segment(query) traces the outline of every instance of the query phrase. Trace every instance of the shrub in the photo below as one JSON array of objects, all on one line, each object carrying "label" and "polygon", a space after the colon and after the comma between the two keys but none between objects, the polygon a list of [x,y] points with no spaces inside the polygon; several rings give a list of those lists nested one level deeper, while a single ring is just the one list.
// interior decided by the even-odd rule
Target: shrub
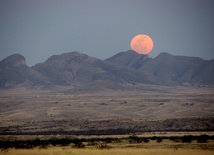
[{"label": "shrub", "polygon": [[15,141],[13,147],[16,149],[31,149],[35,146],[33,146],[32,141]]},{"label": "shrub", "polygon": [[0,148],[6,150],[10,148],[11,148],[11,142],[9,141],[0,141]]},{"label": "shrub", "polygon": [[193,139],[194,141],[194,136],[188,135],[186,137],[186,135],[182,137],[181,138],[182,143],[191,143],[192,141]]},{"label": "shrub", "polygon": [[77,143],[73,146],[76,148],[85,148],[85,145],[81,142]]},{"label": "shrub", "polygon": [[205,134],[197,137],[197,142],[200,143],[207,143],[208,139],[209,141],[209,136]]},{"label": "shrub", "polygon": [[96,143],[97,148],[100,149],[110,149],[110,145],[109,147],[106,142],[100,142]]},{"label": "shrub", "polygon": [[156,141],[157,143],[161,143],[163,140],[163,138],[159,137],[158,137]]},{"label": "shrub", "polygon": [[66,146],[70,144],[71,142],[71,140],[67,138],[61,138],[63,139],[59,139],[59,144],[62,146]]},{"label": "shrub", "polygon": [[174,142],[181,142],[181,138],[180,138],[176,136],[170,136],[169,139]]},{"label": "shrub", "polygon": [[129,138],[128,142],[129,140],[129,143],[141,143],[142,141],[142,139],[141,138],[136,136],[137,135],[131,135],[133,136],[129,136],[128,140]]},{"label": "shrub", "polygon": [[143,142],[148,143],[150,141],[149,138],[143,138]]}]

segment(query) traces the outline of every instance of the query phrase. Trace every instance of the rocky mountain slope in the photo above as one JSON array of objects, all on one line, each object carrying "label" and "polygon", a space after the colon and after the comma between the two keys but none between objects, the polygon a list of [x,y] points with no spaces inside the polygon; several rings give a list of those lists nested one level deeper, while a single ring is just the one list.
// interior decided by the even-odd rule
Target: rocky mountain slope
[{"label": "rocky mountain slope", "polygon": [[131,51],[118,53],[118,54],[106,60],[102,60],[77,52],[66,53],[52,56],[44,62],[36,65],[32,67],[28,67],[25,62],[25,58],[19,54],[11,55],[0,62],[0,88],[14,88],[12,89],[0,89],[1,109],[0,118],[0,133],[7,134],[63,134],[90,133],[97,134],[104,133],[108,134],[135,133],[150,131],[213,131],[214,95],[213,87],[183,87],[179,85],[202,85],[211,86],[214,84],[213,79],[214,60],[209,61],[193,57],[174,56],[166,53],[162,53],[153,59],[145,55],[140,55]]},{"label": "rocky mountain slope", "polygon": [[57,84],[64,85],[69,85],[75,83],[85,83],[94,81],[99,80],[104,80],[124,83],[125,82],[130,83],[128,82],[148,83],[149,80],[145,79],[144,73],[139,71],[135,69],[128,68],[124,66],[120,66],[110,63],[104,61],[96,58],[91,57],[87,55],[76,52],[69,52],[71,53],[66,53],[59,55],[51,56],[48,60],[43,63],[38,64],[32,67],[35,70],[43,75],[47,77],[53,82]]},{"label": "rocky mountain slope", "polygon": [[31,68],[26,65],[24,57],[18,54],[11,55],[0,62],[0,86],[1,88],[14,86],[21,83],[27,82],[33,85],[67,85],[92,83],[95,81],[110,81],[114,83],[132,83],[130,84],[139,83],[147,84],[170,85],[206,85],[210,86],[214,85],[214,60],[204,60],[200,58],[181,56],[174,56],[167,53],[162,53],[153,59],[148,57],[148,55],[140,55],[133,51],[130,50],[126,52],[121,52],[105,60],[101,60],[78,52],[72,52],[59,55],[54,55],[42,63],[37,64]]},{"label": "rocky mountain slope", "polygon": [[123,65],[137,69],[144,72],[144,73],[151,82],[156,84],[163,85],[213,85],[214,83],[214,60],[204,60],[200,58],[195,57],[179,56],[174,56],[167,53],[160,53],[157,57],[153,59],[147,57],[149,56],[145,55],[140,55],[131,51],[126,51],[128,52],[123,52],[119,53],[112,57],[108,59],[106,59],[106,61],[114,63],[114,64]]},{"label": "rocky mountain slope", "polygon": [[105,60],[105,61],[120,65],[126,66],[138,69],[139,68],[140,68],[147,62],[151,60],[152,59],[147,56],[149,55],[142,55],[135,52],[131,50],[125,52],[121,52]]},{"label": "rocky mountain slope", "polygon": [[9,56],[1,61],[0,64],[0,88],[11,87],[12,87],[18,84],[26,82],[30,83],[30,85],[39,85],[37,84],[45,85],[49,83],[49,82],[48,78],[42,75],[36,71],[26,65],[26,63],[25,59],[22,55],[18,54],[14,54],[14,55]]}]

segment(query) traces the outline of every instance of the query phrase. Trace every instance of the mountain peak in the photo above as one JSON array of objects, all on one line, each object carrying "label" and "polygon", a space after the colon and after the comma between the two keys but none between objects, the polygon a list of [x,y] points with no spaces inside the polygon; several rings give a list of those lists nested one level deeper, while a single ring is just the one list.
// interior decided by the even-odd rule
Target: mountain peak
[{"label": "mountain peak", "polygon": [[20,54],[15,54],[11,55],[7,57],[0,62],[0,67],[5,68],[11,67],[15,67],[26,66],[26,62],[25,57]]},{"label": "mountain peak", "polygon": [[157,56],[164,56],[162,57],[170,56],[174,56],[166,52],[162,52]]},{"label": "mountain peak", "polygon": [[86,83],[99,80],[106,81],[105,80],[122,83],[142,83],[166,85],[181,85],[185,84],[196,85],[213,85],[214,81],[214,76],[213,71],[214,61],[206,61],[200,58],[181,56],[176,56],[166,53],[161,53],[153,59],[150,58],[146,55],[139,54],[131,50],[121,52],[105,60],[101,60],[78,52],[71,52],[58,55],[54,55],[47,59],[44,63],[40,63],[30,68],[26,64],[25,59],[21,54],[16,54],[9,56],[0,62],[0,87],[6,87],[30,81],[34,85],[40,84],[44,85],[48,84],[65,85],[70,85],[78,83]]},{"label": "mountain peak", "polygon": [[148,60],[149,60],[151,59],[147,56],[149,55],[139,54],[132,50],[129,50],[125,52],[121,52],[105,60],[106,61],[116,64],[121,65],[123,65],[135,68],[139,68]]},{"label": "mountain peak", "polygon": [[190,60],[194,60],[203,61],[203,59],[198,57],[188,56],[174,55],[164,52],[160,53],[155,59],[171,59],[175,60],[176,59],[180,59],[185,60],[183,59],[188,60],[186,59]]},{"label": "mountain peak", "polygon": [[49,82],[47,78],[43,76],[39,73],[35,71],[26,65],[25,57],[19,54],[13,54],[0,61],[0,88],[11,88],[17,85],[23,83],[25,86],[25,84],[39,85],[49,84]]},{"label": "mountain peak", "polygon": [[75,63],[81,62],[89,57],[88,55],[80,53],[76,51],[73,52],[65,53],[58,55],[54,55],[47,59],[46,62],[67,62],[65,63],[72,62],[72,63],[77,62]]}]

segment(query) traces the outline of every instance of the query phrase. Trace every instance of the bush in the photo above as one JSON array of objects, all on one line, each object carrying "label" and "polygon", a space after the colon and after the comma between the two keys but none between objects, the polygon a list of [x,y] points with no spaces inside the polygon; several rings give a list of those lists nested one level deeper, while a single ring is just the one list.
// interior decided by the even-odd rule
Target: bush
[{"label": "bush", "polygon": [[143,140],[142,138],[143,142],[148,143],[150,140],[147,138],[143,138]]},{"label": "bush", "polygon": [[181,142],[181,139],[179,138],[174,138],[176,139],[171,139],[172,141],[177,143]]},{"label": "bush", "polygon": [[99,142],[97,143],[96,144],[97,148],[100,149],[109,149],[111,147],[109,146],[108,146],[106,142]]},{"label": "bush", "polygon": [[197,138],[197,142],[200,143],[207,143],[208,139],[209,141],[209,136],[204,134],[205,135],[198,136]]},{"label": "bush", "polygon": [[16,149],[32,149],[34,147],[32,141],[15,141],[13,147]]},{"label": "bush", "polygon": [[85,148],[85,145],[81,142],[77,143],[73,146],[76,148]]},{"label": "bush", "polygon": [[129,138],[129,143],[141,143],[142,141],[142,139],[141,138],[136,136],[137,135],[131,135],[133,136],[129,136],[128,140]]},{"label": "bush", "polygon": [[170,136],[169,139],[174,142],[179,143],[177,142],[181,142],[181,138],[176,136]]},{"label": "bush", "polygon": [[192,141],[193,139],[194,141],[194,137],[190,135],[186,136],[181,137],[182,144],[183,143],[191,143]]},{"label": "bush", "polygon": [[158,137],[156,141],[157,143],[161,143],[163,140],[163,138],[159,137]]},{"label": "bush", "polygon": [[7,149],[11,148],[11,142],[9,141],[0,141],[0,148],[3,149]]},{"label": "bush", "polygon": [[49,145],[50,144],[44,143],[43,143],[39,145],[39,149],[47,149]]},{"label": "bush", "polygon": [[59,144],[62,146],[68,146],[71,142],[71,140],[67,138],[61,138],[63,139],[59,139]]}]

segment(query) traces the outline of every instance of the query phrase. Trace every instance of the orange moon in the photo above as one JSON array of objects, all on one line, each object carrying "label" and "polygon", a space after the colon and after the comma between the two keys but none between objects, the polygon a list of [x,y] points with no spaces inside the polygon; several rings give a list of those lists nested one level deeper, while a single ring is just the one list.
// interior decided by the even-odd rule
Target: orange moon
[{"label": "orange moon", "polygon": [[140,35],[136,35],[131,41],[130,45],[131,49],[140,54],[147,54],[151,52],[153,48],[153,40],[148,35],[144,34],[138,34]]}]

